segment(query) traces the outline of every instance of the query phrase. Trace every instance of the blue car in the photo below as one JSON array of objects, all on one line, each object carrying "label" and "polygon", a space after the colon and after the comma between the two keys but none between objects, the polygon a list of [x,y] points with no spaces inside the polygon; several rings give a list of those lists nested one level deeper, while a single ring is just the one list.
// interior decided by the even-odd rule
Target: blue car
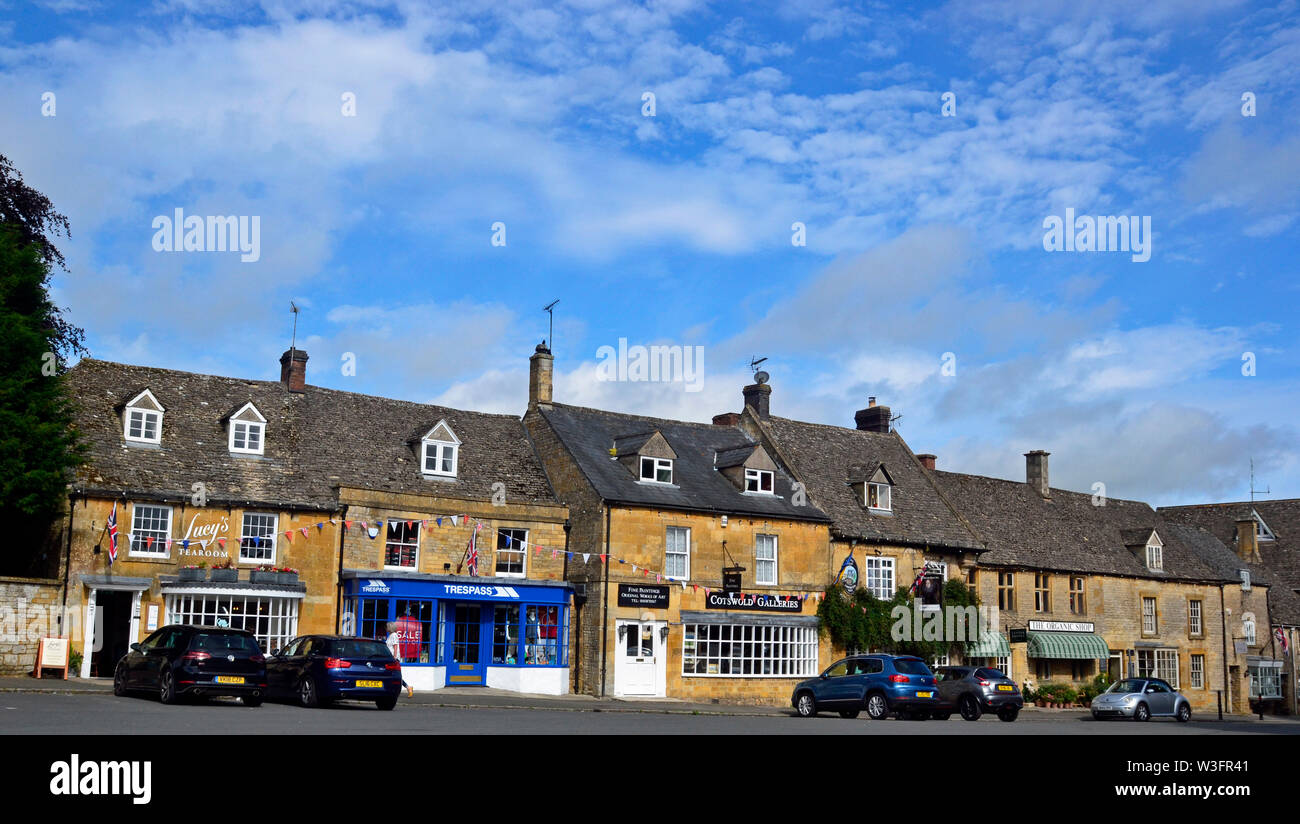
[{"label": "blue car", "polygon": [[871,654],[851,657],[836,662],[817,678],[798,683],[792,692],[791,704],[801,717],[812,717],[822,710],[835,710],[844,718],[856,718],[864,708],[872,720],[881,720],[894,713],[905,719],[927,720],[938,704],[936,679],[922,659],[916,657],[881,654]]},{"label": "blue car", "polygon": [[271,697],[294,698],[305,707],[325,707],[337,700],[357,700],[374,702],[380,710],[393,710],[401,690],[401,666],[384,643],[376,640],[344,636],[310,635],[293,639],[284,648],[273,653],[266,663],[267,692]]}]

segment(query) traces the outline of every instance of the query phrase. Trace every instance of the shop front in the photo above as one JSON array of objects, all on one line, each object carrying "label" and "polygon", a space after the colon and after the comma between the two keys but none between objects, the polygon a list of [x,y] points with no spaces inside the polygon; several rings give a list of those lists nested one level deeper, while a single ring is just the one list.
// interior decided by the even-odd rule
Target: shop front
[{"label": "shop front", "polygon": [[362,570],[344,570],[340,633],[385,641],[390,623],[397,627],[404,679],[417,689],[430,690],[450,686],[486,686],[520,692],[557,695],[569,693],[569,605],[574,590],[564,581],[511,578],[485,578],[411,573],[398,575]]},{"label": "shop front", "polygon": [[1106,668],[1110,659],[1110,648],[1105,639],[1095,633],[1095,625],[1091,622],[1029,621],[1026,637],[1026,655],[1028,668],[1040,684],[1054,680],[1084,681],[1092,679]]}]

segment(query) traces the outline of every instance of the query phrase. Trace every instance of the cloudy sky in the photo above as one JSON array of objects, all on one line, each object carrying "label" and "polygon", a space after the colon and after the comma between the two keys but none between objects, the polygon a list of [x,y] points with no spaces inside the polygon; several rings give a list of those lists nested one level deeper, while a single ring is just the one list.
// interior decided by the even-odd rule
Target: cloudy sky
[{"label": "cloudy sky", "polygon": [[[891,406],[912,449],[938,453],[940,468],[1022,479],[1025,450],[1050,450],[1053,485],[1167,504],[1248,498],[1250,458],[1269,497],[1300,497],[1300,378],[1296,330],[1300,293],[1300,10],[1295,2],[1256,4],[1183,0],[934,4],[921,12],[830,0],[723,4],[696,2],[186,2],[0,1],[0,151],[72,221],[56,295],[100,359],[273,380],[299,304],[298,344],[310,353],[309,380],[317,385],[475,409],[522,413],[527,393],[527,356],[548,331],[543,306],[556,298],[557,401],[698,420],[739,407],[751,357],[768,357],[774,414],[848,426],[871,394]],[[155,251],[153,219],[174,213],[260,217],[260,259],[243,263],[238,253]],[[703,346],[703,384],[600,381],[597,351],[619,343]],[[1150,218],[1150,260],[1124,252],[1045,251],[1044,218],[1074,214]]]}]

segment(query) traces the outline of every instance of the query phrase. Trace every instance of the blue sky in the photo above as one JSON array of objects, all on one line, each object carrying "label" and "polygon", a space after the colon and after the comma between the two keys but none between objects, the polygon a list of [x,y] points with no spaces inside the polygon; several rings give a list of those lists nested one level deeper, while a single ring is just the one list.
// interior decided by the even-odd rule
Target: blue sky
[{"label": "blue sky", "polygon": [[[938,453],[940,468],[1021,478],[1025,450],[1050,450],[1053,485],[1169,504],[1249,497],[1249,459],[1269,497],[1300,496],[1297,233],[1300,229],[1300,15],[1295,2],[966,2],[904,10],[868,3],[528,3],[164,2],[121,4],[58,0],[0,5],[0,150],[73,222],[55,294],[98,358],[253,378],[274,378],[291,330],[290,299],[302,307],[298,341],[310,354],[309,381],[324,386],[491,411],[523,412],[528,353],[547,332],[542,306],[556,298],[557,401],[697,420],[738,407],[751,356],[769,357],[774,414],[848,426],[871,394],[892,407],[913,450]],[[1045,252],[1043,219],[1069,208],[1079,214],[1149,216],[1153,235],[1149,262],[1121,252]],[[190,215],[259,215],[261,255],[155,252],[152,219],[179,209]],[[619,341],[704,346],[704,384],[597,381],[597,349]],[[495,221],[506,224],[506,246],[491,245]],[[806,246],[791,245],[793,223],[806,225]],[[355,94],[356,117],[342,115],[342,94]],[[342,374],[343,353],[355,354],[356,375]],[[955,116],[942,115],[944,93],[955,94]],[[42,114],[44,93],[55,93],[54,117]],[[1243,116],[1243,93],[1254,94],[1255,116]],[[1242,375],[1244,353],[1254,353],[1255,375]],[[654,117],[643,114],[644,93],[655,94]]]}]

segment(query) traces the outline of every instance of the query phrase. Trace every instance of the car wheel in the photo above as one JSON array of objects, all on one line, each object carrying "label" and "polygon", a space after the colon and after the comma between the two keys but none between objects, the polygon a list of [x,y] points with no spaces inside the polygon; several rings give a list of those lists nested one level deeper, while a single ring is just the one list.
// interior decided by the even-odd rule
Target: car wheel
[{"label": "car wheel", "polygon": [[384,698],[376,700],[376,704],[379,710],[386,711],[390,711],[394,709],[397,703],[397,698],[394,697],[390,698]]},{"label": "car wheel", "polygon": [[983,711],[978,702],[974,697],[968,694],[962,697],[959,705],[960,713],[964,720],[969,721],[978,721],[982,715]]},{"label": "car wheel", "polygon": [[318,707],[320,704],[316,686],[313,678],[309,676],[304,676],[301,680],[299,685],[298,692],[299,700],[302,706],[310,708]]},{"label": "car wheel", "polygon": [[113,687],[114,696],[122,697],[127,695],[127,690],[125,680],[126,673],[124,664],[119,664],[115,671]]},{"label": "car wheel", "polygon": [[1133,717],[1134,721],[1145,722],[1149,720],[1150,715],[1148,706],[1144,703],[1139,703],[1135,709]]},{"label": "car wheel", "polygon": [[933,713],[932,718],[939,721],[945,721],[949,719],[951,715],[951,711],[941,711]]},{"label": "car wheel", "polygon": [[998,710],[998,716],[1001,721],[1006,722],[1013,722],[1017,720],[1019,712],[1019,708],[1015,706],[1004,706]]},{"label": "car wheel", "polygon": [[178,699],[175,688],[174,675],[170,669],[165,669],[160,676],[159,689],[159,696],[161,703],[168,704],[173,704],[177,703]]},{"label": "car wheel", "polygon": [[867,713],[871,720],[883,720],[888,716],[889,710],[887,702],[884,696],[878,693],[875,693],[867,697],[866,707]]},{"label": "car wheel", "polygon": [[796,709],[799,715],[806,718],[814,717],[817,713],[816,703],[811,693],[807,692],[803,692],[798,697],[796,703]]},{"label": "car wheel", "polygon": [[1179,722],[1188,722],[1191,717],[1191,709],[1189,703],[1182,703],[1176,713],[1176,717]]},{"label": "car wheel", "polygon": [[839,714],[841,718],[850,719],[856,719],[860,714],[860,710],[840,710]]},{"label": "car wheel", "polygon": [[261,706],[264,700],[263,696],[242,696],[241,700],[245,707],[257,707]]}]

